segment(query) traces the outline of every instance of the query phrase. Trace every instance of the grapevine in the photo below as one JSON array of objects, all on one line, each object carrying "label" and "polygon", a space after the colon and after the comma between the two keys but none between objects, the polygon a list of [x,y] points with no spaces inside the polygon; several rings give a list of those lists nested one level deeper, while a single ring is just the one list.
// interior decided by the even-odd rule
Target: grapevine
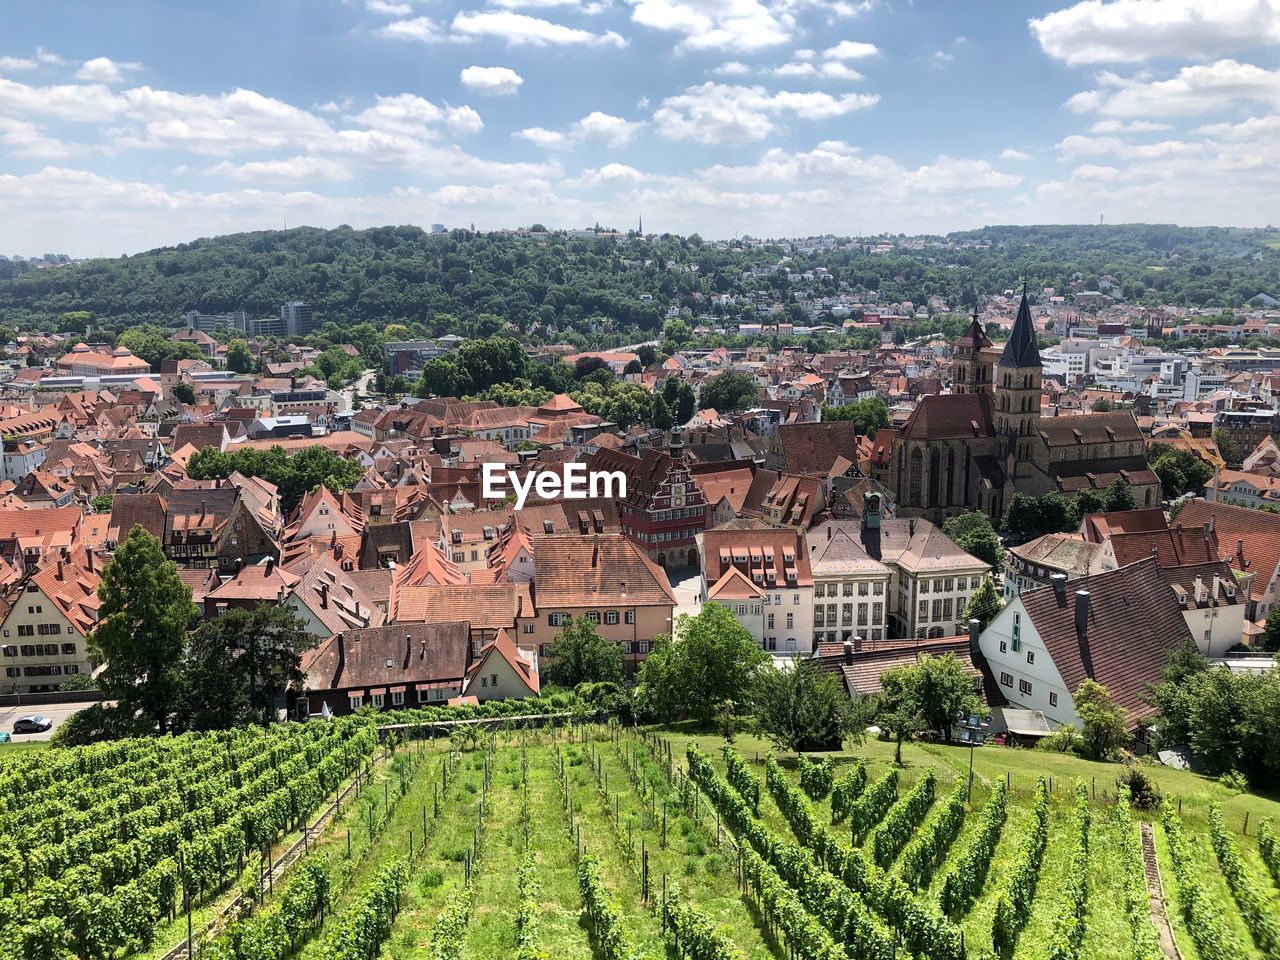
[{"label": "grapevine", "polygon": [[1202,960],[1231,960],[1243,955],[1243,948],[1223,918],[1221,908],[1204,888],[1198,875],[1199,869],[1183,831],[1181,820],[1174,811],[1170,802],[1166,799],[1162,818],[1162,822],[1169,845],[1169,852],[1178,886],[1181,909],[1188,929]]},{"label": "grapevine", "polygon": [[1078,960],[1084,936],[1088,886],[1090,811],[1088,789],[1082,781],[1078,781],[1076,787],[1075,814],[1076,839],[1065,884],[1062,889],[1063,901],[1056,919],[1050,951],[1050,960]]},{"label": "grapevine", "polygon": [[1219,803],[1211,804],[1209,819],[1211,841],[1222,871],[1252,938],[1262,953],[1270,960],[1280,960],[1280,919],[1271,912],[1262,893],[1248,873],[1236,842],[1226,827]]},{"label": "grapevine", "polygon": [[896,800],[898,784],[898,773],[896,769],[892,769],[868,789],[851,805],[848,816],[854,845],[859,846],[873,826],[881,819]]},{"label": "grapevine", "polygon": [[829,756],[825,757],[820,761],[814,761],[802,754],[799,759],[799,775],[801,787],[811,799],[818,800],[826,796],[831,790],[834,777],[834,760]]},{"label": "grapevine", "polygon": [[944,802],[940,810],[921,829],[902,852],[900,873],[904,882],[917,889],[927,886],[935,871],[944,861],[963,824],[967,792],[965,782],[960,782]]},{"label": "grapevine", "polygon": [[874,860],[878,866],[886,869],[906,844],[932,804],[935,796],[935,779],[932,769],[928,769],[912,790],[892,807],[872,836],[872,848]]},{"label": "grapevine", "polygon": [[848,816],[851,807],[866,787],[867,777],[865,761],[859,760],[835,780],[832,791],[831,799],[832,823],[838,823]]},{"label": "grapevine", "polygon": [[954,918],[963,914],[976,900],[985,881],[1006,816],[1006,786],[1004,781],[997,781],[991,798],[983,811],[975,834],[955,865],[945,877],[940,895],[941,907],[947,916]]},{"label": "grapevine", "polygon": [[1163,955],[1157,935],[1151,921],[1150,898],[1145,875],[1145,867],[1140,841],[1133,821],[1128,786],[1122,786],[1118,793],[1116,809],[1117,827],[1120,833],[1121,850],[1124,863],[1124,906],[1131,933],[1131,960],[1163,960]]},{"label": "grapevine", "polygon": [[1034,822],[1031,833],[1025,841],[1021,854],[997,900],[992,927],[992,941],[996,952],[1003,957],[1011,957],[1018,938],[1030,914],[1031,905],[1037,888],[1040,867],[1048,837],[1048,792],[1044,778],[1039,778],[1033,808]]}]

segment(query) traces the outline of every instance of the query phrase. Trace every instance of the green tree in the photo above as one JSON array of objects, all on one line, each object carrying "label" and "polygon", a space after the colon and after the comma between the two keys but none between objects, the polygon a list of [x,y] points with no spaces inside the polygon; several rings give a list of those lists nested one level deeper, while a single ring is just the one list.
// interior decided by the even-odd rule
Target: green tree
[{"label": "green tree", "polygon": [[1273,605],[1266,618],[1261,645],[1263,650],[1273,652],[1280,651],[1280,604]]},{"label": "green tree", "polygon": [[974,681],[953,653],[938,657],[925,654],[919,658],[916,672],[911,679],[917,685],[914,695],[918,711],[926,726],[941,735],[946,742],[950,742],[952,729],[959,714],[967,716],[981,709],[982,705],[974,689]]},{"label": "green tree", "polygon": [[187,474],[191,479],[196,480],[224,479],[229,476],[233,469],[230,455],[223,452],[215,447],[203,447],[195,452],[187,461]]},{"label": "green tree", "polygon": [[660,430],[669,430],[673,425],[674,419],[670,408],[662,395],[655,395],[653,401],[653,408],[651,425]]},{"label": "green tree", "polygon": [[1104,493],[1104,500],[1107,513],[1137,509],[1137,503],[1131,487],[1128,481],[1122,477],[1116,477],[1107,487]]},{"label": "green tree", "polygon": [[1243,458],[1239,446],[1231,432],[1224,428],[1214,428],[1211,435],[1223,459],[1229,464],[1239,464]]},{"label": "green tree", "polygon": [[694,391],[691,385],[682,381],[676,392],[676,404],[674,408],[676,425],[684,425],[693,417],[696,410],[696,399]]},{"label": "green tree", "polygon": [[1089,760],[1113,760],[1129,741],[1125,713],[1115,702],[1106,687],[1091,679],[1085,679],[1073,695],[1076,713],[1082,724],[1080,741],[1083,753]]},{"label": "green tree", "polygon": [[1087,514],[1105,512],[1105,502],[1101,494],[1092,489],[1085,489],[1076,494],[1075,505],[1077,516],[1082,519]]},{"label": "green tree", "polygon": [[851,701],[836,676],[813,660],[796,657],[786,670],[769,663],[757,671],[750,691],[758,730],[780,749],[796,752],[839,749],[843,742],[851,737],[861,743],[869,719],[868,702]]},{"label": "green tree", "polygon": [[253,372],[258,368],[246,341],[239,339],[231,341],[228,345],[226,356],[227,367],[233,372],[243,374]]},{"label": "green tree", "polygon": [[181,661],[185,645],[187,625],[196,613],[190,590],[178,576],[176,566],[164,556],[159,541],[140,526],[135,526],[117,549],[111,562],[105,567],[99,589],[99,621],[89,640],[93,658],[107,665],[98,677],[101,688],[128,716],[139,712],[150,719],[161,733],[168,731],[182,691]]},{"label": "green tree", "polygon": [[842,421],[853,421],[857,433],[874,439],[878,430],[888,428],[890,424],[887,405],[876,396],[837,406],[825,406],[822,411],[823,422]]},{"label": "green tree", "polygon": [[623,676],[623,663],[620,645],[601,636],[593,623],[584,616],[576,617],[555,636],[548,650],[548,658],[552,661],[545,671],[548,682],[571,689],[582,683],[621,683]]},{"label": "green tree", "polygon": [[926,728],[927,724],[923,716],[918,696],[920,685],[920,669],[918,665],[908,665],[887,669],[881,676],[882,692],[877,701],[874,714],[876,723],[895,739],[895,764],[902,765],[902,744],[911,739],[917,731]]},{"label": "green tree", "polygon": [[107,513],[111,511],[114,499],[113,495],[109,493],[103,493],[92,498],[89,505],[95,513]]},{"label": "green tree", "polygon": [[984,577],[979,589],[971,595],[963,611],[962,618],[966,623],[972,619],[978,619],[981,629],[985,629],[1003,608],[1004,604],[995,587],[994,580],[990,577]]},{"label": "green tree", "polygon": [[721,374],[704,382],[700,389],[698,400],[701,409],[714,409],[719,412],[735,411],[755,405],[759,398],[759,389],[754,379],[749,375],[730,372]]},{"label": "green tree", "polygon": [[180,381],[173,384],[170,391],[173,397],[185,404],[195,404],[195,395],[193,386],[189,383]]},{"label": "green tree", "polygon": [[668,719],[681,714],[689,715],[704,723],[711,723],[717,704],[728,699],[740,704],[750,699],[750,687],[755,671],[770,658],[724,605],[712,602],[706,604],[696,616],[682,614],[676,620],[676,640],[659,643],[641,668],[642,705],[651,712]]},{"label": "green tree", "polygon": [[994,567],[998,566],[1002,561],[1003,553],[999,538],[989,517],[980,511],[972,511],[949,519],[943,523],[943,533],[965,551]]},{"label": "green tree", "polygon": [[184,662],[186,688],[184,719],[192,729],[220,729],[252,723],[269,723],[274,719],[275,701],[289,685],[302,682],[301,663],[302,653],[316,646],[316,638],[308,633],[302,620],[289,608],[263,605],[250,610],[237,608],[201,624],[191,637]]}]

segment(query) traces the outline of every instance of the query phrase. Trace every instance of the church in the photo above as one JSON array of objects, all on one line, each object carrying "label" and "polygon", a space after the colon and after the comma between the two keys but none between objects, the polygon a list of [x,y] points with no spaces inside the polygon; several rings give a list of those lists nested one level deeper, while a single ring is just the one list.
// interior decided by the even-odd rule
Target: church
[{"label": "church", "polygon": [[893,439],[888,485],[895,495],[899,517],[922,516],[936,523],[965,511],[980,510],[998,522],[1015,492],[1038,497],[1054,491],[1073,497],[1087,488],[1101,492],[1119,476],[1129,482],[1139,507],[1159,504],[1161,484],[1146,462],[1144,439],[1130,410],[1041,419],[1042,364],[1025,289],[1010,336],[1003,348],[993,345],[975,315],[966,332],[953,344],[953,393],[925,396]]}]

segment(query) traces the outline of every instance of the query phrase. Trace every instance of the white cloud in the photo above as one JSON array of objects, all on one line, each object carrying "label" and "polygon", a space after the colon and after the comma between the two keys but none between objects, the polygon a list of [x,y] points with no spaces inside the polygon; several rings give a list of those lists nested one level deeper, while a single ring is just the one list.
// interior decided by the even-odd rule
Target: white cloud
[{"label": "white cloud", "polygon": [[645,124],[641,122],[632,122],[616,116],[594,111],[573,124],[571,136],[583,139],[600,141],[611,147],[620,148],[628,145]]},{"label": "white cloud", "polygon": [[1273,114],[1265,117],[1251,117],[1244,121],[1237,123],[1223,122],[1200,127],[1195,132],[1205,136],[1228,141],[1245,141],[1280,140],[1280,115]]},{"label": "white cloud", "polygon": [[552,150],[567,149],[569,145],[567,136],[561,132],[539,127],[532,127],[516,131],[512,135],[513,137],[526,140],[542,148]]},{"label": "white cloud", "polygon": [[1199,114],[1245,103],[1263,104],[1280,109],[1280,70],[1269,70],[1232,60],[1222,60],[1212,64],[1183,67],[1174,77],[1166,80],[1129,79],[1105,72],[1098,77],[1099,89],[1079,93],[1068,99],[1065,106],[1077,113],[1091,112],[1114,118],[1140,118]]},{"label": "white cloud", "polygon": [[638,183],[658,179],[631,166],[618,163],[611,163],[598,168],[586,168],[576,177],[564,182],[565,187],[583,187],[614,186]]},{"label": "white cloud", "polygon": [[389,0],[366,0],[365,5],[368,10],[374,13],[390,16],[406,16],[412,12],[413,8],[410,3],[398,2],[389,2]]},{"label": "white cloud", "polygon": [[649,28],[683,35],[677,50],[753,51],[788,42],[794,33],[794,16],[774,9],[759,0],[626,0],[632,6],[632,21]]},{"label": "white cloud", "polygon": [[752,72],[750,67],[746,64],[739,61],[729,61],[711,69],[709,72],[715,75],[726,76],[743,76],[748,75]]},{"label": "white cloud", "polygon": [[64,84],[40,87],[28,85],[0,77],[0,113],[33,115],[77,122],[92,123],[111,119],[122,113],[129,104],[126,100],[103,85]]},{"label": "white cloud", "polygon": [[510,11],[480,12],[459,11],[453,19],[452,26],[454,33],[464,37],[492,37],[505,40],[509,46],[528,45],[533,46],[595,45],[626,47],[626,40],[614,31],[598,34]]},{"label": "white cloud", "polygon": [[457,107],[449,107],[446,112],[446,122],[450,130],[459,136],[472,135],[480,132],[484,126],[482,119],[477,111],[467,105]]},{"label": "white cloud", "polygon": [[838,97],[822,92],[768,92],[764,87],[729,85],[707,82],[665,99],[653,116],[659,134],[669,139],[692,140],[703,143],[743,143],[762,139],[774,131],[773,118],[786,114],[808,120],[825,120],[870,107],[880,100],[877,94],[848,94]]},{"label": "white cloud", "polygon": [[1205,153],[1210,147],[1208,143],[1173,140],[1168,140],[1150,144],[1136,144],[1119,137],[1110,136],[1094,137],[1079,135],[1069,135],[1057,145],[1063,160],[1075,160],[1082,157],[1112,155],[1128,159],[1139,158],[1154,158]]},{"label": "white cloud", "polygon": [[48,137],[40,126],[29,121],[0,116],[0,143],[7,147],[10,154],[27,158],[44,159],[58,159],[89,151],[87,147],[81,144],[68,143],[55,138]]},{"label": "white cloud", "polygon": [[89,60],[82,64],[75,74],[76,78],[83,81],[106,84],[117,84],[123,82],[127,73],[135,72],[141,69],[142,65],[138,63],[114,61],[105,57],[98,57]]},{"label": "white cloud", "polygon": [[506,67],[492,67],[468,66],[460,72],[460,81],[465,87],[479,94],[493,96],[511,95],[516,93],[525,80],[515,71]]},{"label": "white cloud", "polygon": [[1227,53],[1280,43],[1280,0],[1115,0],[1105,3],[1100,0],[1085,0],[1070,7],[1029,21],[1030,29],[1046,53],[1068,64],[1110,63],[1137,63],[1159,58],[1184,59],[1206,59]]},{"label": "white cloud", "polygon": [[425,15],[411,19],[395,21],[379,29],[377,33],[382,36],[395,39],[411,40],[429,43],[441,42],[447,39],[440,24]]},{"label": "white cloud", "polygon": [[1090,132],[1096,134],[1137,133],[1162,131],[1172,129],[1170,124],[1139,120],[1131,121],[1122,121],[1110,119],[1098,121],[1091,125]]},{"label": "white cloud", "polygon": [[413,94],[403,93],[395,96],[377,96],[373,105],[350,118],[355,122],[377,130],[417,134],[424,133],[426,128],[441,121],[445,116],[444,112],[432,102]]},{"label": "white cloud", "polygon": [[488,0],[489,5],[505,9],[566,9],[576,13],[592,15],[607,11],[612,5],[612,0],[598,0],[598,2],[583,2],[583,0]]},{"label": "white cloud", "polygon": [[588,140],[601,142],[612,148],[619,149],[629,145],[641,129],[646,125],[642,122],[630,121],[598,111],[593,112],[571,124],[566,131],[555,131],[540,127],[528,128],[515,132],[513,136],[530,142],[546,150],[567,150],[577,144]]},{"label": "white cloud", "polygon": [[351,97],[345,97],[340,100],[332,100],[315,105],[313,109],[319,112],[328,113],[341,113],[350,110],[354,102]]},{"label": "white cloud", "polygon": [[1008,160],[1023,161],[1031,159],[1031,155],[1023,151],[1013,148],[1005,148],[1000,155],[1000,159]]},{"label": "white cloud", "polygon": [[823,52],[822,56],[827,59],[842,60],[850,60],[865,59],[877,55],[879,51],[874,44],[863,42],[844,40]]},{"label": "white cloud", "polygon": [[48,52],[42,47],[37,47],[35,53],[30,57],[18,57],[6,56],[0,57],[0,71],[17,72],[33,70],[42,65],[59,65],[65,62],[60,56]]},{"label": "white cloud", "polygon": [[338,181],[349,179],[352,175],[348,167],[335,160],[313,156],[302,155],[280,160],[252,161],[237,165],[226,160],[203,171],[210,175],[227,177],[240,182],[257,183],[263,182]]}]

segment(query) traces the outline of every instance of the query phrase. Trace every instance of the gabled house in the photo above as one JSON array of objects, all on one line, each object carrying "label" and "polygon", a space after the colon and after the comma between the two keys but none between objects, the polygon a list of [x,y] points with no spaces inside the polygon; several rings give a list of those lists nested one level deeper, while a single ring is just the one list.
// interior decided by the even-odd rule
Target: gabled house
[{"label": "gabled house", "polygon": [[36,693],[56,690],[65,677],[78,674],[91,674],[95,666],[88,653],[88,637],[98,619],[100,567],[91,550],[76,548],[50,558],[32,575],[9,586],[3,601],[3,618],[0,622],[0,660],[5,672],[0,692]]}]

